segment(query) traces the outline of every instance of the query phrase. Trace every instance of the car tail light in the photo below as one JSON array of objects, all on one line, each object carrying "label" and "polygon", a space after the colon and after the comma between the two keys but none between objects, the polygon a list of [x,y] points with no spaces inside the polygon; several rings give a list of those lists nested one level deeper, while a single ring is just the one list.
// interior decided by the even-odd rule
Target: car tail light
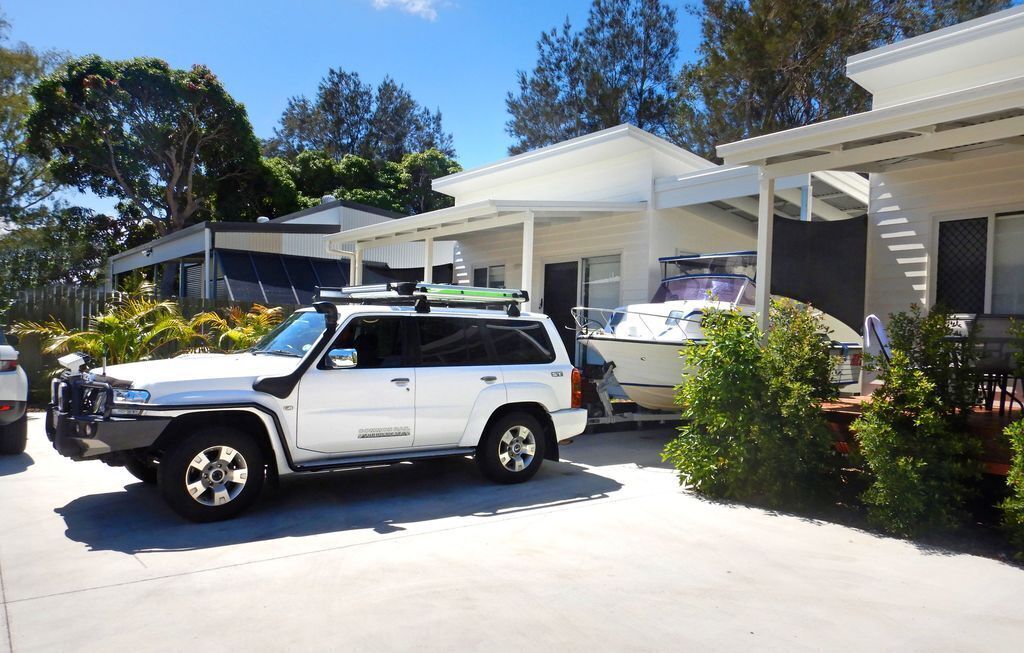
[{"label": "car tail light", "polygon": [[573,368],[571,376],[571,408],[582,408],[582,397],[583,391],[581,370]]},{"label": "car tail light", "polygon": [[17,360],[0,360],[0,372],[5,372],[14,371],[17,366]]},{"label": "car tail light", "polygon": [[0,412],[7,412],[11,410],[12,410],[12,406],[4,404],[0,404]]}]

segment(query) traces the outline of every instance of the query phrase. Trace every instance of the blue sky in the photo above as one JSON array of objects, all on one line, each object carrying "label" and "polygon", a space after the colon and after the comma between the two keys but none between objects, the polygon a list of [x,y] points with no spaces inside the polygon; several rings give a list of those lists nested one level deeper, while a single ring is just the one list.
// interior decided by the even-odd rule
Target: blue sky
[{"label": "blue sky", "polygon": [[[535,43],[541,32],[560,24],[567,15],[577,27],[584,23],[591,0],[293,0],[289,3],[270,0],[179,0],[175,2],[80,0],[15,0],[0,2],[11,28],[10,37],[38,48],[56,48],[76,55],[91,53],[114,59],[144,55],[162,58],[178,68],[205,63],[219,76],[230,93],[245,105],[257,135],[267,138],[272,132],[289,96],[314,94],[318,82],[331,66],[357,72],[367,81],[375,83],[388,74],[407,87],[419,102],[442,111],[446,129],[453,133],[458,159],[467,169],[504,157],[510,140],[505,131],[505,93],[514,87],[516,70],[532,68],[536,56]],[[698,27],[681,2],[671,2],[678,7],[681,59],[690,59],[697,44]]]}]

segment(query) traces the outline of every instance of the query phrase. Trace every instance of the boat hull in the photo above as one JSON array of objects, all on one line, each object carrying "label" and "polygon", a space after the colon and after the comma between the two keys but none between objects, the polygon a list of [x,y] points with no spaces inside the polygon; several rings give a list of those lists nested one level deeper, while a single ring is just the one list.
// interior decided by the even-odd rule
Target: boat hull
[{"label": "boat hull", "polygon": [[676,386],[682,383],[686,368],[686,361],[682,354],[689,345],[679,342],[626,339],[594,335],[580,339],[586,346],[599,354],[605,361],[614,362],[615,366],[613,372],[615,379],[629,399],[644,408],[663,411],[679,409],[675,402]]}]

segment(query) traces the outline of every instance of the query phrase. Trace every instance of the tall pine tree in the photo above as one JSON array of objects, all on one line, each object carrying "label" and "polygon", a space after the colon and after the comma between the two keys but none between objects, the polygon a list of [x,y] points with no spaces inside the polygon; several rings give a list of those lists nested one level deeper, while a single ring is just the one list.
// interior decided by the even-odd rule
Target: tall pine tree
[{"label": "tall pine tree", "polygon": [[509,151],[514,154],[624,123],[630,123],[659,135],[670,136],[674,127],[673,118],[677,101],[675,60],[678,54],[675,10],[661,0],[594,0],[585,26],[581,32],[574,31],[568,19],[561,27],[542,34],[537,44],[538,58],[534,70],[518,72],[518,91],[507,95],[506,104],[510,117],[505,129],[515,140]]},{"label": "tall pine tree", "polygon": [[870,109],[870,95],[844,75],[847,56],[1002,9],[1009,5],[1008,0],[837,0],[830,2],[798,0],[705,0],[696,13],[701,23],[702,38],[696,62],[684,67],[680,78],[682,95],[678,116],[679,140],[684,147],[711,159],[716,145],[838,117]]}]

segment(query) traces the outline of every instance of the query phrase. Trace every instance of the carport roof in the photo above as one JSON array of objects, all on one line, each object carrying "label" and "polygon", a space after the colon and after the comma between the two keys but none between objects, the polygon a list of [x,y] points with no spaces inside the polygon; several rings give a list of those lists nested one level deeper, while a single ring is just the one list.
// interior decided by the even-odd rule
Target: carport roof
[{"label": "carport roof", "polygon": [[645,210],[648,204],[643,201],[631,202],[541,201],[529,200],[484,200],[348,230],[325,236],[330,249],[334,244],[353,243],[360,247],[377,247],[396,243],[421,241],[428,238],[436,240],[453,240],[462,234],[510,226],[523,222],[530,216],[536,221],[580,219],[585,216],[604,216]]},{"label": "carport roof", "polygon": [[950,161],[990,152],[995,148],[1006,149],[1024,147],[1024,77],[1016,77],[969,88],[718,146],[717,153],[730,165],[751,164],[761,166],[764,176],[775,178],[824,170],[845,170],[863,172],[880,172],[917,163]]}]

